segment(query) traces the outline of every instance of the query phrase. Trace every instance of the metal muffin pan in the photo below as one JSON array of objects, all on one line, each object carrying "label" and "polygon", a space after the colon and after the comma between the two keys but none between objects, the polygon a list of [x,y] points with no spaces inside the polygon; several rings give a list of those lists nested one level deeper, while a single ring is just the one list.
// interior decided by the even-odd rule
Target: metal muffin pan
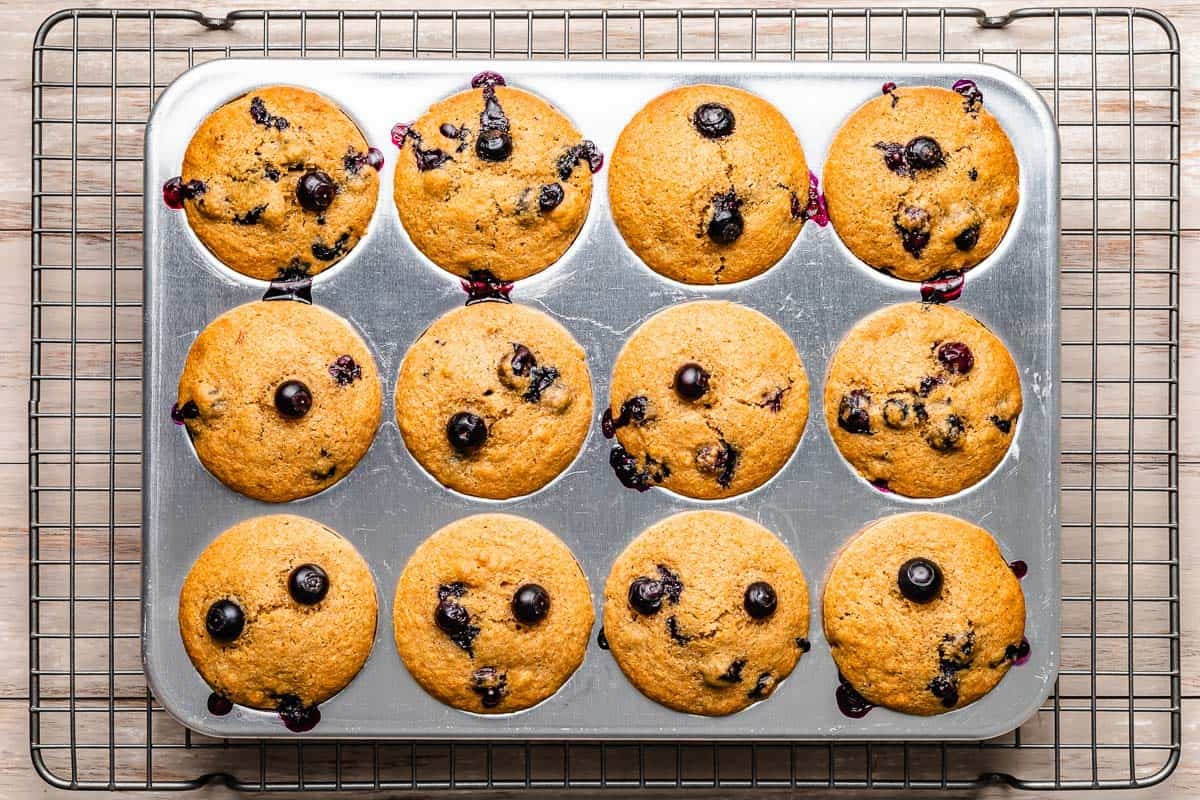
[{"label": "metal muffin pan", "polygon": [[[1057,672],[1059,656],[1058,136],[1051,115],[1036,91],[1009,72],[981,64],[459,62],[394,60],[235,60],[209,62],[184,74],[162,94],[146,131],[143,661],[156,697],[172,715],[193,730],[220,737],[291,737],[274,713],[237,707],[226,717],[207,713],[208,688],[186,657],[175,616],[182,580],[202,548],[230,525],[255,515],[289,512],[315,518],[347,536],[366,558],[376,578],[380,616],[373,652],[357,679],[326,704],[310,737],[513,739],[972,739],[996,736],[1017,727],[1045,701]],[[430,262],[408,241],[392,201],[393,123],[410,121],[484,69],[499,71],[513,85],[536,92],[563,110],[607,155],[626,122],[648,101],[674,86],[690,83],[729,83],[760,95],[778,106],[796,129],[811,168],[819,175],[828,144],[846,117],[888,82],[950,86],[960,77],[974,80],[1013,141],[1021,167],[1021,200],[1000,248],[968,275],[957,307],[972,313],[1005,341],[1020,368],[1025,406],[1011,450],[992,475],[971,489],[938,501],[911,500],[878,491],[858,476],[835,449],[823,418],[822,395],[828,360],[846,331],[866,314],[892,303],[919,300],[919,286],[882,275],[854,258],[830,228],[808,222],[784,260],[756,279],[719,288],[678,284],[652,272],[625,246],[608,212],[606,167],[594,176],[592,209],[578,239],[557,264],[517,284],[511,298],[546,312],[565,325],[587,351],[597,416],[581,454],[569,469],[538,493],[508,501],[479,500],[445,489],[432,480],[407,452],[394,421],[392,394],[403,354],[433,320],[465,301],[459,280]],[[222,266],[193,235],[182,212],[172,211],[160,200],[161,184],[179,173],[184,151],[199,122],[216,107],[255,87],[280,83],[309,87],[338,102],[385,155],[379,200],[367,235],[344,261],[314,278],[312,300],[352,321],[370,344],[384,380],[383,421],[369,453],[346,478],[317,496],[279,506],[252,500],[223,487],[198,462],[185,433],[169,416],[187,350],[200,330],[220,313],[262,297],[267,286]],[[1032,656],[975,705],[927,719],[877,708],[860,720],[843,716],[836,705],[837,671],[822,634],[820,599],[826,572],[837,550],[865,524],[884,515],[921,509],[946,512],[984,526],[997,538],[1006,557],[1030,564],[1023,583]],[[780,536],[799,560],[810,586],[812,649],[770,699],[728,717],[710,718],[674,712],[642,696],[597,642],[606,574],[618,553],[647,526],[675,512],[700,508],[727,509],[755,519]],[[607,402],[610,371],[620,347],[641,322],[667,306],[704,297],[730,300],[761,310],[791,334],[811,382],[809,424],[791,460],[770,482],[752,492],[724,501],[695,501],[660,489],[639,493],[622,488],[612,473],[598,419]],[[492,510],[522,515],[546,525],[572,547],[591,584],[598,620],[584,664],[556,695],[524,713],[484,717],[450,708],[423,692],[396,655],[391,626],[392,593],[406,560],[420,542],[451,520]]]}]

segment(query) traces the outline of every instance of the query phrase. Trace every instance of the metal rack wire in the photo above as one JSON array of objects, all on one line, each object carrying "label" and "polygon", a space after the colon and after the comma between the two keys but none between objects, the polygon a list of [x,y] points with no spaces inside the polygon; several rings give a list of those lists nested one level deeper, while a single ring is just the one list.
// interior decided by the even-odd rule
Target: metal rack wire
[{"label": "metal rack wire", "polygon": [[[30,728],[33,762],[44,779],[62,788],[185,789],[216,781],[251,790],[782,787],[968,788],[996,782],[1028,788],[1135,787],[1161,782],[1176,767],[1181,746],[1178,539],[1178,297],[1180,230],[1180,43],[1168,19],[1137,9],[1026,9],[999,18],[961,8],[868,10],[239,12],[218,20],[188,11],[64,11],[45,20],[33,47],[32,375],[30,415]],[[1063,667],[1054,693],[1034,718],[1011,735],[981,743],[697,744],[677,743],[475,744],[387,742],[231,742],[193,735],[169,719],[146,689],[139,659],[142,132],[153,100],[174,77],[198,62],[234,55],[272,57],[502,57],[611,59],[934,60],[989,61],[1016,71],[1041,91],[1056,115],[1063,143],[1062,319],[1063,339],[1062,497]]]}]

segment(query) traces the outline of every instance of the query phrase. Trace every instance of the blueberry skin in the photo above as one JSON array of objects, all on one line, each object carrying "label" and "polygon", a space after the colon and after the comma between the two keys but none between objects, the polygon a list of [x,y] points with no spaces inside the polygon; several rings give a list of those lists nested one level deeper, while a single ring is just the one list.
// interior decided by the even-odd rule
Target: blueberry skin
[{"label": "blueberry skin", "polygon": [[487,423],[480,417],[468,412],[458,412],[449,419],[446,430],[447,437],[452,447],[457,451],[464,454],[476,451],[485,443],[488,437]]},{"label": "blueberry skin", "polygon": [[909,166],[915,170],[921,170],[934,169],[940,167],[944,164],[944,155],[937,141],[930,137],[923,136],[912,139],[905,147],[905,158]]},{"label": "blueberry skin", "polygon": [[648,616],[652,616],[660,610],[665,591],[661,581],[645,577],[639,577],[631,583],[628,594],[629,603],[638,613]]},{"label": "blueberry skin", "polygon": [[475,151],[480,159],[491,162],[502,162],[510,157],[512,150],[512,139],[507,131],[496,129],[489,129],[481,132],[476,141]]},{"label": "blueberry skin", "polygon": [[725,137],[733,133],[735,126],[735,118],[731,109],[719,103],[705,103],[698,107],[693,116],[693,123],[698,132],[706,138],[713,139]]},{"label": "blueberry skin", "polygon": [[331,177],[326,173],[320,170],[312,170],[304,173],[298,182],[296,189],[297,199],[301,206],[309,211],[318,212],[328,209],[337,193],[337,186]]},{"label": "blueberry skin", "polygon": [[280,384],[275,393],[274,400],[275,407],[283,416],[295,419],[305,416],[312,407],[312,394],[308,388],[302,381],[290,380]]},{"label": "blueberry skin", "polygon": [[708,391],[710,378],[710,374],[701,366],[692,361],[681,366],[677,371],[674,378],[674,387],[676,392],[686,400],[693,401],[700,399]]},{"label": "blueberry skin", "polygon": [[314,605],[322,601],[327,594],[329,587],[328,575],[320,566],[313,564],[304,564],[295,568],[289,576],[288,584],[289,594],[298,603],[306,605]]},{"label": "blueberry skin", "polygon": [[750,584],[744,592],[743,605],[747,613],[753,618],[757,620],[765,619],[773,615],[777,607],[777,596],[772,586],[768,582],[759,581]]},{"label": "blueberry skin", "polygon": [[523,623],[532,624],[538,622],[544,618],[550,609],[550,595],[543,587],[537,584],[523,584],[514,594],[511,605],[514,616]]},{"label": "blueberry skin", "polygon": [[435,622],[442,631],[451,635],[461,633],[468,628],[470,621],[469,612],[461,605],[450,599],[445,599],[439,602],[435,614]]},{"label": "blueberry skin", "polygon": [[943,585],[943,575],[939,566],[931,560],[920,557],[907,560],[900,568],[898,575],[898,583],[902,594],[911,601],[921,604],[930,602],[939,596]]},{"label": "blueberry skin", "polygon": [[221,642],[232,642],[240,636],[245,626],[245,616],[241,607],[234,601],[227,599],[215,601],[206,612],[205,622],[206,628],[210,636],[215,640]]}]

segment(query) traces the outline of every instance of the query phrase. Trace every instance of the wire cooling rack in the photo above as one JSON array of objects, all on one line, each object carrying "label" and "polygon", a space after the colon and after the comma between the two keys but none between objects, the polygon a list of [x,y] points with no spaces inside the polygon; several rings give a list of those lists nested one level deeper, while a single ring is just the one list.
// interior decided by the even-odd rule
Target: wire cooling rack
[{"label": "wire cooling rack", "polygon": [[[33,46],[32,374],[30,416],[30,731],[33,762],[44,779],[63,788],[186,789],[217,781],[250,790],[509,788],[688,788],[803,787],[968,788],[996,782],[1028,788],[1137,787],[1159,782],[1172,772],[1180,755],[1178,512],[1178,290],[1180,207],[1180,43],[1170,22],[1154,12],[1134,9],[1027,9],[1000,18],[963,8],[893,10],[239,12],[220,19],[184,11],[65,11],[46,19]],[[195,63],[232,56],[415,58],[500,57],[611,59],[932,60],[987,61],[1016,71],[1042,92],[1058,120],[1062,142],[1062,669],[1053,694],[1030,721],[1013,734],[982,743],[710,744],[667,743],[485,744],[382,742],[232,742],[193,735],[168,718],[146,688],[140,661],[140,504],[143,130],[151,105],[168,82]]]}]

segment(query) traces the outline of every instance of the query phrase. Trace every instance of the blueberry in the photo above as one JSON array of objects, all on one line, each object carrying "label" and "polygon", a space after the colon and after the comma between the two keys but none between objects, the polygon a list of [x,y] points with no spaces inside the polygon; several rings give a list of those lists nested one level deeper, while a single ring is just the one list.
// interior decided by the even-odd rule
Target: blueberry
[{"label": "blueberry", "polygon": [[702,366],[693,362],[689,362],[679,367],[674,378],[674,389],[683,398],[690,401],[698,400],[708,391],[710,375]]},{"label": "blueberry", "polygon": [[289,575],[288,584],[289,593],[296,602],[305,605],[314,605],[323,600],[329,590],[329,580],[327,574],[320,566],[313,564],[304,564],[294,569]]},{"label": "blueberry", "polygon": [[559,183],[544,184],[540,190],[538,204],[540,209],[543,213],[547,213],[558,207],[562,202],[565,196],[563,188]]},{"label": "blueberry", "polygon": [[207,701],[207,709],[209,713],[215,716],[224,716],[231,712],[233,708],[233,703],[228,699],[214,692],[209,697]]},{"label": "blueberry", "polygon": [[926,440],[931,447],[940,452],[948,451],[958,446],[965,431],[965,424],[959,416],[952,414],[946,417],[939,425],[933,427],[926,431]]},{"label": "blueberry", "polygon": [[691,641],[693,637],[681,632],[677,617],[671,614],[666,621],[666,626],[669,636],[676,644],[685,645]]},{"label": "blueberry", "polygon": [[352,384],[354,381],[362,377],[362,372],[361,368],[350,355],[341,355],[327,369],[338,385],[344,386]]},{"label": "blueberry", "polygon": [[721,138],[729,135],[734,131],[735,121],[733,112],[726,106],[716,103],[705,103],[698,107],[693,116],[693,123],[698,132],[704,137],[712,139]]},{"label": "blueberry", "polygon": [[583,139],[580,143],[569,148],[559,157],[556,163],[556,168],[560,179],[565,180],[569,179],[577,163],[582,160],[587,163],[589,171],[594,174],[600,170],[604,162],[603,154],[592,141]]},{"label": "blueberry", "polygon": [[642,576],[634,580],[630,585],[628,593],[629,604],[639,613],[648,616],[652,616],[660,610],[665,591],[661,581]]},{"label": "blueberry", "polygon": [[911,170],[906,160],[904,146],[897,142],[888,142],[880,141],[875,143],[874,147],[882,152],[885,166],[891,171],[902,176],[911,177]]},{"label": "blueberry", "polygon": [[329,208],[337,192],[337,186],[329,175],[320,170],[311,170],[303,174],[297,183],[296,192],[297,198],[301,206],[307,210],[315,212],[323,211]]},{"label": "blueberry", "polygon": [[297,419],[306,415],[311,408],[313,399],[310,390],[303,382],[296,380],[289,380],[279,385],[274,395],[274,403],[278,411],[286,417]]},{"label": "blueberry", "polygon": [[489,129],[481,132],[476,141],[475,150],[480,159],[491,162],[502,162],[510,156],[512,151],[512,141],[509,132],[496,129]]},{"label": "blueberry", "polygon": [[974,81],[967,79],[960,79],[953,84],[953,90],[964,97],[964,111],[972,114],[977,113],[982,106],[983,102],[983,96]]},{"label": "blueberry", "polygon": [[710,239],[716,243],[724,245],[733,243],[741,236],[744,226],[744,221],[740,211],[741,201],[732,190],[724,194],[714,196],[712,203],[712,215],[707,226],[707,233]]},{"label": "blueberry", "polygon": [[550,595],[541,585],[530,583],[522,585],[514,594],[511,605],[514,616],[520,621],[529,624],[535,623],[543,619],[548,612],[550,605]]},{"label": "blueberry", "polygon": [[749,584],[744,592],[743,605],[747,613],[756,620],[761,620],[770,617],[775,612],[777,605],[777,596],[772,586],[768,582],[759,581]]},{"label": "blueberry", "polygon": [[747,662],[743,657],[732,661],[727,669],[717,678],[721,681],[733,684],[740,683],[743,679],[742,672]]},{"label": "blueberry", "polygon": [[178,425],[183,425],[187,419],[193,419],[199,417],[200,413],[198,407],[194,401],[189,400],[181,405],[177,403],[172,407],[171,414],[172,421]]},{"label": "blueberry", "polygon": [[773,691],[776,682],[774,676],[768,672],[764,672],[759,675],[753,688],[749,691],[747,695],[750,699],[759,700],[763,699]]},{"label": "blueberry", "polygon": [[928,690],[942,701],[942,705],[947,708],[952,708],[957,704],[959,696],[956,676],[952,674],[938,674],[927,686]]},{"label": "blueberry", "polygon": [[215,602],[210,606],[206,614],[205,621],[206,629],[212,638],[221,642],[230,642],[238,638],[243,631],[245,624],[245,616],[241,607],[234,601],[227,599],[223,599]]},{"label": "blueberry", "polygon": [[933,169],[943,166],[945,162],[943,153],[937,141],[930,137],[923,136],[912,139],[905,147],[905,158],[909,166],[915,170],[924,170]]},{"label": "blueberry", "polygon": [[1005,434],[1011,433],[1012,421],[994,415],[988,418],[998,430]]},{"label": "blueberry", "polygon": [[522,344],[513,343],[514,352],[510,364],[513,374],[522,377],[528,374],[531,369],[537,365],[536,359],[530,350]]},{"label": "blueberry", "polygon": [[482,418],[469,412],[460,412],[455,414],[449,419],[446,429],[446,435],[452,447],[457,451],[464,454],[476,451],[485,443],[488,437],[488,431],[486,423]]},{"label": "blueberry", "polygon": [[277,711],[285,726],[292,732],[299,733],[309,731],[319,723],[321,716],[319,709],[315,706],[305,706],[299,697],[289,694],[285,694],[278,699]]},{"label": "blueberry", "polygon": [[906,561],[900,568],[898,575],[898,584],[903,595],[911,601],[922,604],[930,602],[940,594],[943,582],[943,576],[939,566],[931,560],[919,557]]},{"label": "blueberry", "polygon": [[885,423],[889,428],[900,429],[906,426],[909,415],[909,405],[904,401],[897,398],[889,398],[884,404],[882,414]]},{"label": "blueberry", "polygon": [[861,389],[856,389],[842,397],[839,405],[837,421],[840,427],[850,433],[855,434],[871,434],[871,426],[869,412],[871,397],[868,391]]},{"label": "blueberry", "polygon": [[918,392],[921,397],[928,397],[931,392],[938,386],[943,384],[943,379],[936,376],[924,376],[920,382]]},{"label": "blueberry", "polygon": [[918,207],[907,206],[894,216],[893,220],[895,228],[901,236],[904,249],[916,258],[920,257],[921,253],[930,242],[930,218],[928,212]]},{"label": "blueberry", "polygon": [[979,224],[974,224],[961,231],[955,238],[955,244],[958,250],[966,252],[972,250],[978,242],[979,228]]},{"label": "blueberry", "polygon": [[439,128],[441,135],[447,138],[453,139],[457,139],[460,133],[460,129],[452,123],[447,123],[442,124]]},{"label": "blueberry", "polygon": [[365,163],[374,169],[378,172],[383,168],[384,162],[384,157],[381,150],[375,147],[369,147],[366,154]]},{"label": "blueberry", "polygon": [[969,346],[961,342],[946,342],[937,349],[937,358],[948,371],[953,374],[965,374],[971,371],[974,365],[974,358]]},{"label": "blueberry", "polygon": [[451,599],[447,598],[440,601],[435,612],[435,622],[439,629],[448,634],[452,635],[461,634],[470,628],[470,616],[466,608]]},{"label": "blueberry", "polygon": [[507,693],[507,682],[505,674],[500,672],[493,666],[484,666],[472,672],[472,691],[479,696],[481,705],[486,708],[493,708],[499,705],[503,698]]}]

